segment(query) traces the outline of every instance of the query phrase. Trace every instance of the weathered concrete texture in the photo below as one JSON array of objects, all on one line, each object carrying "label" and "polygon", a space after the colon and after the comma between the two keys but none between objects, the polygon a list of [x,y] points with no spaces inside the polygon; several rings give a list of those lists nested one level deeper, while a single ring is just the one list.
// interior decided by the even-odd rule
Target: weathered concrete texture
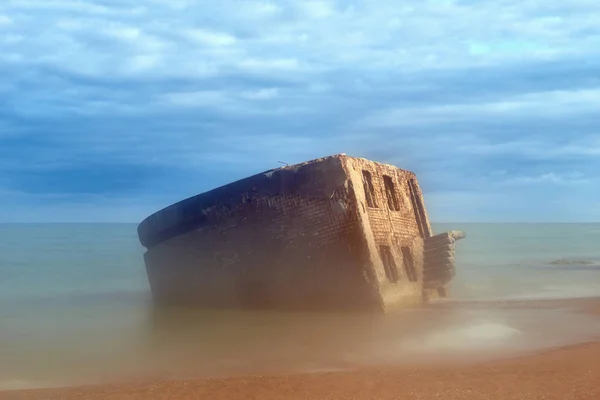
[{"label": "weathered concrete texture", "polygon": [[336,155],[255,175],[185,200],[148,217],[138,228],[141,243],[148,248],[145,259],[153,297],[158,304],[173,303],[194,304],[209,307],[292,309],[342,309],[383,311],[397,306],[421,301],[423,293],[423,246],[431,231],[416,178],[412,173],[398,168],[344,155]]},{"label": "weathered concrete texture", "polygon": [[455,275],[455,245],[456,241],[464,238],[466,233],[458,231],[451,231],[430,237],[425,240],[424,251],[424,288],[427,297],[433,294],[446,298],[446,286]]},{"label": "weathered concrete texture", "polygon": [[[347,158],[349,175],[355,185],[361,225],[361,229],[364,233],[371,262],[375,270],[383,305],[387,309],[422,301],[423,275],[423,239],[431,230],[427,215],[419,220],[416,216],[415,205],[424,209],[422,197],[414,173],[389,165],[381,164],[358,158]],[[388,260],[388,273],[386,269],[383,251],[392,253]],[[384,179],[393,184],[392,188],[385,184]],[[412,192],[408,182],[414,182]],[[411,265],[415,276],[410,276]]]}]

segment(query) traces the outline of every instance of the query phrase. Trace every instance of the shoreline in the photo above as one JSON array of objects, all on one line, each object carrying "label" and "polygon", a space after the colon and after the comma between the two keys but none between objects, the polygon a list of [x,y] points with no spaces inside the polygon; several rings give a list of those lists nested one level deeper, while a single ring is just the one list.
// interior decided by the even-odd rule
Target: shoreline
[{"label": "shoreline", "polygon": [[[279,375],[256,375],[178,380],[168,380],[161,378],[140,380],[136,382],[55,388],[0,391],[0,399],[125,399],[168,399],[199,398],[216,399],[390,399],[405,398],[426,399],[439,397],[446,399],[507,399],[600,399],[600,336],[595,340],[564,346],[536,350],[532,352],[493,360],[466,363],[458,361],[424,365],[374,366],[342,371]],[[568,308],[594,316],[600,316],[600,298],[583,298],[579,299],[533,300],[492,302],[500,307],[551,308]]]}]

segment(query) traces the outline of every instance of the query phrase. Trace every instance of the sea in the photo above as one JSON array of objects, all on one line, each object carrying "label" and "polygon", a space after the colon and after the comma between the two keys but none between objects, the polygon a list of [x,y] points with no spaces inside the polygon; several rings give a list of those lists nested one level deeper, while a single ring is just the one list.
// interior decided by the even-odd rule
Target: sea
[{"label": "sea", "polygon": [[143,262],[144,250],[137,239],[136,224],[0,224],[0,389],[19,389],[155,379],[312,372],[345,370],[370,365],[396,365],[451,361],[467,362],[508,356],[597,339],[600,335],[599,320],[563,300],[600,296],[600,224],[433,224],[434,231],[461,230],[468,236],[457,243],[457,274],[450,288],[450,298],[441,302],[404,310],[386,316],[374,315],[262,312],[202,311],[188,309],[154,310]]}]

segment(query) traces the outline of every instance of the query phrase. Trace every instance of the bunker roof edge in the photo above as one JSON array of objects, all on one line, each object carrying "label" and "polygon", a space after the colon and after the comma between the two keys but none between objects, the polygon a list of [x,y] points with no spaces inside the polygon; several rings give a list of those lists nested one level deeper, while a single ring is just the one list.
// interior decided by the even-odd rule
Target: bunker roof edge
[{"label": "bunker roof edge", "polygon": [[[160,223],[163,218],[168,218],[167,214],[180,208],[201,198],[209,198],[236,185],[241,185],[246,182],[250,182],[254,178],[261,176],[268,176],[280,171],[292,170],[296,170],[304,166],[333,159],[346,160],[355,160],[379,165],[404,171],[416,177],[415,172],[400,168],[395,165],[377,162],[366,158],[349,156],[343,152],[336,154],[317,158],[299,163],[274,168],[239,179],[198,194],[189,197],[179,201],[161,209],[145,218],[138,226],[137,231],[141,244],[145,247],[149,247],[155,244],[153,240],[149,239],[154,224]],[[180,229],[189,229],[184,227],[180,225]]]}]

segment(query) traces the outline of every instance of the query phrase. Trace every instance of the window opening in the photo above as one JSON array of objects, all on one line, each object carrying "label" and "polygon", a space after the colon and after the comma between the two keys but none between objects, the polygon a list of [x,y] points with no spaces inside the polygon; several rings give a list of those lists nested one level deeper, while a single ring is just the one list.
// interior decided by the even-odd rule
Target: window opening
[{"label": "window opening", "polygon": [[430,234],[429,230],[426,224],[426,220],[423,206],[421,198],[418,195],[416,183],[412,179],[408,181],[409,190],[410,194],[411,202],[413,206],[415,216],[420,233],[422,238],[429,238]]},{"label": "window opening", "polygon": [[388,204],[389,209],[393,211],[400,211],[399,201],[398,200],[395,187],[393,180],[390,176],[384,175],[383,176],[384,185],[387,198]]},{"label": "window opening", "polygon": [[371,172],[364,170],[362,171],[363,179],[363,183],[367,205],[372,208],[379,208],[376,202],[374,186],[373,187]]},{"label": "window opening", "polygon": [[398,270],[391,252],[391,247],[382,245],[380,248],[380,254],[383,264],[387,279],[393,283],[398,282],[399,278]]},{"label": "window opening", "polygon": [[403,247],[401,248],[403,260],[403,266],[410,282],[417,282],[418,278],[416,270],[414,266],[414,261],[410,249],[407,247]]}]

